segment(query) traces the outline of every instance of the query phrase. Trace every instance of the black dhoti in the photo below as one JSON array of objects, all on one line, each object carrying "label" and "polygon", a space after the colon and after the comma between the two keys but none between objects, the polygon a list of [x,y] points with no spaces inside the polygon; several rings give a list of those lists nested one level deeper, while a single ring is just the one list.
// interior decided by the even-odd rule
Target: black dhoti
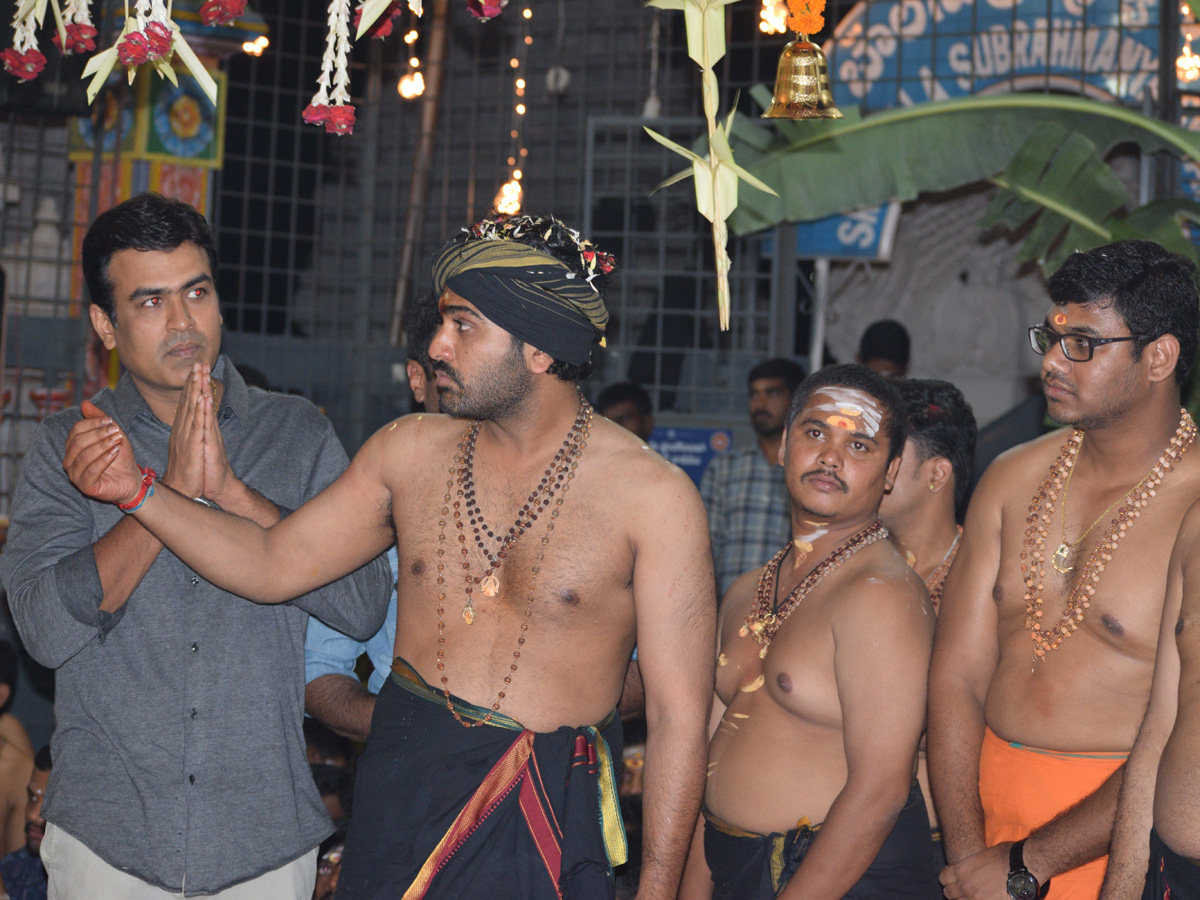
[{"label": "black dhoti", "polygon": [[[713,900],[774,900],[798,869],[820,827],[804,824],[784,834],[758,835],[724,823],[706,811],[704,842],[706,859],[714,882]],[[846,900],[936,900],[942,896],[926,807],[919,784],[914,781],[909,797],[896,822],[869,869],[845,896]]]},{"label": "black dhoti", "polygon": [[[447,708],[443,695],[429,687],[405,661],[399,659],[378,697],[367,747],[358,764],[353,811],[338,888],[338,900],[477,900],[482,897],[519,900],[609,900],[614,894],[612,867],[624,861],[625,842],[611,760],[621,756],[621,725],[615,714],[597,727],[561,728],[549,734],[535,733],[496,713],[487,725],[464,729]],[[460,717],[479,722],[488,711],[452,697]]]}]

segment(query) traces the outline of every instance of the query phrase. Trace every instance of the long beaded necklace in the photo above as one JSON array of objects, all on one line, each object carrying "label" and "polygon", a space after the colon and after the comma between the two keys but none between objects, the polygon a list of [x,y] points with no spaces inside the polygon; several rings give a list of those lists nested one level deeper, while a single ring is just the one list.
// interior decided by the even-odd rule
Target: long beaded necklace
[{"label": "long beaded necklace", "polygon": [[791,543],[777,552],[764,568],[760,576],[751,610],[739,631],[740,636],[752,635],[760,646],[759,657],[765,658],[770,644],[777,631],[796,607],[828,574],[866,546],[888,537],[888,529],[877,519],[871,525],[854,535],[836,549],[803,578],[781,603],[777,601],[777,584],[780,567],[791,548]]},{"label": "long beaded necklace", "polygon": [[956,530],[956,535],[949,549],[941,561],[925,580],[925,585],[930,596],[932,606],[936,612],[939,606],[944,590],[945,579],[958,551],[963,531],[962,525],[957,525]]},{"label": "long beaded necklace", "polygon": [[[1020,561],[1025,583],[1026,618],[1023,625],[1030,633],[1034,646],[1034,660],[1045,659],[1047,651],[1056,649],[1077,630],[1094,595],[1101,576],[1117,547],[1156,492],[1167,473],[1173,470],[1196,436],[1196,426],[1187,411],[1181,409],[1180,422],[1166,449],[1147,475],[1122,497],[1124,501],[1106,532],[1088,558],[1069,594],[1063,614],[1051,627],[1045,628],[1043,620],[1043,592],[1047,558],[1048,531],[1060,490],[1064,493],[1083,441],[1083,432],[1076,430],[1066,442],[1030,504]],[[1051,555],[1055,569],[1065,574],[1075,568],[1061,569],[1063,545]]]},{"label": "long beaded necklace", "polygon": [[[465,438],[465,448],[456,459],[460,492],[464,499],[475,542],[488,561],[488,566],[481,576],[474,576],[468,586],[468,600],[463,612],[464,623],[471,625],[475,618],[470,587],[477,584],[485,596],[494,597],[499,591],[498,571],[512,546],[545,510],[564,481],[569,464],[580,452],[579,442],[585,439],[591,424],[593,412],[589,403],[580,394],[580,408],[572,428],[538,484],[532,491],[519,512],[514,524],[499,542],[495,552],[484,543],[483,532],[493,541],[497,540],[496,534],[487,526],[477,505],[473,473],[473,461],[477,437],[482,423],[476,422],[468,428]],[[457,502],[454,513],[456,527],[462,532],[464,527]],[[469,569],[468,550],[465,541],[461,541],[464,569]]]},{"label": "long beaded necklace", "polygon": [[[561,490],[556,498],[532,567],[528,594],[512,663],[494,703],[481,720],[473,722],[465,720],[452,703],[445,671],[445,617],[446,595],[445,581],[446,527],[448,519],[452,514],[458,527],[458,539],[463,548],[463,563],[467,601],[463,614],[464,622],[469,625],[475,620],[475,614],[471,604],[473,587],[480,579],[471,577],[460,510],[463,500],[452,500],[457,483],[457,495],[463,498],[468,445],[472,450],[481,422],[470,424],[461,438],[451,467],[439,523],[439,532],[437,552],[438,626],[437,668],[441,674],[440,682],[446,705],[458,723],[466,728],[480,727],[490,722],[499,709],[518,667],[533,609],[536,585],[544,556],[571,482],[575,475],[592,423],[592,408],[581,395],[582,426],[578,417],[568,437],[571,449],[565,456]],[[555,479],[552,492],[559,490],[559,479]],[[543,509],[551,502],[547,499]]]},{"label": "long beaded necklace", "polygon": [[1134,492],[1138,490],[1153,473],[1149,473],[1131,489],[1115,500],[1094,520],[1076,541],[1068,542],[1066,535],[1066,522],[1068,491],[1079,449],[1081,449],[1083,438],[1083,431],[1073,433],[1079,436],[1062,489],[1062,505],[1060,519],[1060,544],[1052,556],[1051,563],[1060,574],[1068,574],[1074,570],[1074,566],[1066,564],[1071,552],[1077,549],[1094,529],[1118,504],[1125,500]]}]

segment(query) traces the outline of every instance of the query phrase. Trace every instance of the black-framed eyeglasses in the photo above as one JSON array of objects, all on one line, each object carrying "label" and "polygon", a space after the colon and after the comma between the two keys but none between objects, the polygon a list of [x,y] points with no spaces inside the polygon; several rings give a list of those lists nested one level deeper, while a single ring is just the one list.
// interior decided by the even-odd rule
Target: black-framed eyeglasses
[{"label": "black-framed eyeglasses", "polygon": [[1130,336],[1098,338],[1076,333],[1060,334],[1044,324],[1030,326],[1028,333],[1031,348],[1039,355],[1044,356],[1056,342],[1059,345],[1065,357],[1072,362],[1086,362],[1092,359],[1095,348],[1111,343],[1143,340],[1138,336]]}]

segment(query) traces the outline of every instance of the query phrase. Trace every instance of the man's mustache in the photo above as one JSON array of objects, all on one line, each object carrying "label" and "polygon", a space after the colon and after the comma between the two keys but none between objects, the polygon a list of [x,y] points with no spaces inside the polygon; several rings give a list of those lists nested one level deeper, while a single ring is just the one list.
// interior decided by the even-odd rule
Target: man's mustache
[{"label": "man's mustache", "polygon": [[836,482],[843,493],[848,492],[848,485],[835,473],[831,471],[822,469],[808,471],[801,476],[801,480],[804,481],[816,476],[827,478]]},{"label": "man's mustache", "polygon": [[1055,373],[1047,373],[1042,376],[1042,383],[1043,387],[1053,384],[1072,393],[1076,392],[1074,386],[1064,379],[1062,375]]},{"label": "man's mustache", "polygon": [[434,372],[444,374],[460,388],[464,386],[462,380],[456,371],[443,360],[436,359],[431,362],[431,367]]}]

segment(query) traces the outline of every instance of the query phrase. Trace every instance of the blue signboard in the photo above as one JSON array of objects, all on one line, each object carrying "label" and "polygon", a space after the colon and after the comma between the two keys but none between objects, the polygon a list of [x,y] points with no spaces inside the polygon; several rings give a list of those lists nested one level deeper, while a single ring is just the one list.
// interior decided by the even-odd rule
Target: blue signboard
[{"label": "blue signboard", "polygon": [[1000,91],[1047,88],[1138,105],[1146,92],[1156,96],[1159,37],[1158,3],[1153,0],[893,0],[889,2],[858,3],[838,24],[832,40],[825,45],[837,104],[877,109]]},{"label": "blue signboard", "polygon": [[683,469],[698,486],[707,465],[713,457],[730,449],[732,441],[732,433],[729,429],[656,427],[648,440],[649,446],[669,461]]},{"label": "blue signboard", "polygon": [[[880,0],[859,3],[841,20],[825,47],[837,105],[875,110],[980,94],[1027,90],[1052,90],[1140,106],[1146,93],[1157,96],[1159,21],[1157,0]],[[886,206],[806,223],[799,255],[853,258],[854,237],[861,241],[869,220],[884,222]],[[1196,184],[1185,184],[1185,190],[1195,196]],[[1197,174],[1185,169],[1185,183]]]}]

